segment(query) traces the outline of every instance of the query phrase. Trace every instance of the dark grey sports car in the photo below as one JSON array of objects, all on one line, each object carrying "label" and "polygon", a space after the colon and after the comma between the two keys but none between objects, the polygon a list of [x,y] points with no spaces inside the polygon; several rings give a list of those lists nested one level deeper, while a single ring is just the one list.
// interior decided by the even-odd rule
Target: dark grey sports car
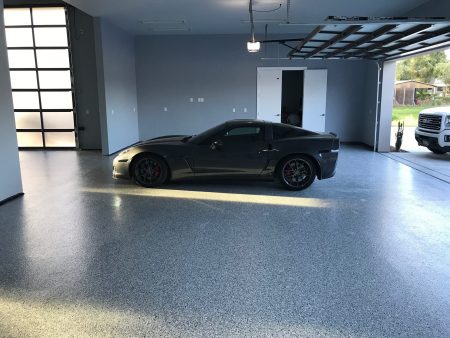
[{"label": "dark grey sports car", "polygon": [[293,190],[303,190],[312,184],[316,176],[321,180],[334,176],[339,150],[339,139],[335,134],[317,133],[289,125],[255,120],[232,120],[219,125],[195,136],[163,136],[139,143],[123,151],[113,161],[113,177],[132,179],[138,184],[145,187],[153,187],[158,186],[169,180],[197,177],[246,178],[277,178],[285,188]]}]

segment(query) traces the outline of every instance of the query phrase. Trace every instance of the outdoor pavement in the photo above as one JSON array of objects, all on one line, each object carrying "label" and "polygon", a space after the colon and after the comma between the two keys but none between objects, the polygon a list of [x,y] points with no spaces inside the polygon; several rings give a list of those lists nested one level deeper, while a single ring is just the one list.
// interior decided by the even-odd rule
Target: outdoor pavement
[{"label": "outdoor pavement", "polygon": [[[415,127],[405,127],[402,142],[401,152],[396,152],[386,153],[385,155],[417,170],[444,181],[450,183],[450,155],[449,153],[441,155],[435,154],[430,151],[425,147],[419,146],[415,140],[414,133]],[[391,129],[391,146],[394,147],[396,141],[395,134],[397,131],[397,127]]]}]

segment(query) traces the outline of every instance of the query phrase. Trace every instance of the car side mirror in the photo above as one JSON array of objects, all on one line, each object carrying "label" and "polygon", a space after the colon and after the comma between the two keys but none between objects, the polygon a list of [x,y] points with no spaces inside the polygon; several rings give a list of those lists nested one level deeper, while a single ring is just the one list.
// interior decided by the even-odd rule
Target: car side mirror
[{"label": "car side mirror", "polygon": [[221,149],[223,145],[222,141],[220,140],[219,140],[212,142],[212,144],[210,146],[210,150],[221,150]]}]

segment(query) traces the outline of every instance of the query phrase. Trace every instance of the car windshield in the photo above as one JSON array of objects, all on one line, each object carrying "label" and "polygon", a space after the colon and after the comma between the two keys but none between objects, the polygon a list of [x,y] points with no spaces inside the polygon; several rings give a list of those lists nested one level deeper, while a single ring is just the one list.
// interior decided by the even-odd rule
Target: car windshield
[{"label": "car windshield", "polygon": [[191,142],[200,143],[209,138],[215,135],[221,130],[225,128],[226,124],[227,123],[223,123],[219,125],[218,125],[207,130],[197,135],[192,136],[189,140],[189,142]]}]

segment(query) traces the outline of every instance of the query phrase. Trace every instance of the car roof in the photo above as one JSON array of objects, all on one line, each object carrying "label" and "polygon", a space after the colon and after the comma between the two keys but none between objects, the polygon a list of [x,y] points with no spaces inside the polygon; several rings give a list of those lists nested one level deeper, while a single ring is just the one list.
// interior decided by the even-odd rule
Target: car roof
[{"label": "car roof", "polygon": [[230,124],[235,124],[250,123],[248,124],[255,123],[262,123],[266,124],[271,122],[255,119],[233,119],[235,120],[230,120],[225,123]]}]

